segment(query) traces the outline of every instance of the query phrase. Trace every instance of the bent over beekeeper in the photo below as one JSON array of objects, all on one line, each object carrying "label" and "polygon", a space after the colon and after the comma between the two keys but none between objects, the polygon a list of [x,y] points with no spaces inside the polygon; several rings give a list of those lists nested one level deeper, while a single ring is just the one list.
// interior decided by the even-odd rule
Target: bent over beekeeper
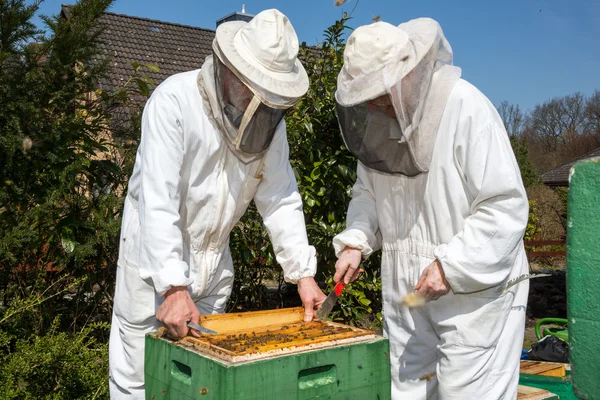
[{"label": "bent over beekeeper", "polygon": [[173,336],[182,337],[188,334],[187,321],[198,322],[200,314],[222,313],[232,289],[234,271],[229,246],[230,232],[253,199],[264,221],[286,281],[296,283],[305,308],[305,320],[309,321],[325,297],[314,280],[316,269],[315,249],[308,244],[301,199],[290,163],[284,115],[307,91],[309,83],[307,74],[297,58],[298,40],[290,21],[276,9],[258,13],[250,22],[227,22],[218,26],[212,46],[213,52],[199,70],[174,75],[158,86],[145,106],[142,121],[142,136],[124,207],[113,316],[109,347],[110,391],[112,399],[144,399],[144,335],[163,323]]},{"label": "bent over beekeeper", "polygon": [[[461,77],[461,70],[452,65],[452,51],[438,23],[432,19],[420,18],[395,26],[382,22],[360,27],[349,36],[335,96],[340,128],[347,147],[358,159],[357,178],[347,216],[347,227],[333,242],[338,258],[334,280],[351,281],[357,277],[361,260],[382,248],[382,269],[384,332],[390,340],[390,353],[393,399],[515,399],[517,392],[520,354],[523,341],[528,282],[522,282],[504,291],[503,284],[529,271],[522,240],[528,217],[528,203],[519,170],[502,121],[493,105],[480,91]],[[422,307],[410,307],[405,304],[406,296],[416,294],[427,300]]]}]

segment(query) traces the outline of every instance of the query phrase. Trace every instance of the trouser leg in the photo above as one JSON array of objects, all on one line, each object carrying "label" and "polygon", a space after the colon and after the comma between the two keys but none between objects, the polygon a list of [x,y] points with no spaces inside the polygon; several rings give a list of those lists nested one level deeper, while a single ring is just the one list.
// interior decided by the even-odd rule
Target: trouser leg
[{"label": "trouser leg", "polygon": [[397,400],[411,399],[418,400],[428,400],[437,398],[437,380],[435,375],[437,360],[436,348],[439,338],[433,328],[426,309],[414,308],[409,308],[401,303],[406,295],[413,292],[413,288],[419,278],[421,269],[418,264],[428,265],[426,260],[416,263],[406,258],[406,254],[393,251],[383,252],[382,267],[384,333],[389,340],[392,389],[391,387],[392,399]]},{"label": "trouser leg", "polygon": [[144,358],[145,334],[156,330],[158,326],[155,318],[151,318],[144,324],[131,324],[113,314],[109,346],[109,363],[110,377],[109,382],[110,396],[112,400],[128,399],[129,400],[144,400]]},{"label": "trouser leg", "polygon": [[[387,331],[390,342],[390,358],[392,385],[392,398],[396,400],[407,399],[423,400],[437,399],[437,383],[436,374],[437,356],[436,347],[439,340],[426,317],[419,311],[406,312],[401,321],[390,322],[390,318],[386,318]],[[393,329],[389,329],[391,324],[395,325]]]},{"label": "trouser leg", "polygon": [[440,321],[441,341],[439,352],[440,363],[438,371],[440,400],[471,399],[515,399],[517,395],[520,359],[525,327],[525,310],[527,285],[523,285],[516,294],[510,293],[503,299],[490,300],[482,306],[475,309],[469,308],[465,302],[479,303],[482,299],[463,296],[457,301],[453,301],[456,316]]}]

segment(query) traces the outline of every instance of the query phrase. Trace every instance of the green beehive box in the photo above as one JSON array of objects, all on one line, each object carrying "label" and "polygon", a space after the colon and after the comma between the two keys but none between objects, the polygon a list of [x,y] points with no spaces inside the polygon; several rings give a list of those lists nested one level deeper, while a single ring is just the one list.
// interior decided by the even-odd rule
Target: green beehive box
[{"label": "green beehive box", "polygon": [[[520,365],[520,370],[519,385],[523,385],[532,388],[538,388],[543,389],[557,396],[561,400],[577,400],[577,397],[573,394],[569,364],[527,360],[521,360]],[[522,397],[526,399],[529,397]]]},{"label": "green beehive box", "polygon": [[200,322],[202,326],[217,331],[218,335],[204,335],[198,339],[190,336],[176,342],[158,334],[146,335],[145,372],[146,400],[185,400],[189,399],[242,400],[277,399],[294,400],[317,399],[375,399],[379,400],[390,399],[391,389],[388,340],[373,332],[327,321],[303,322],[303,308],[292,308],[255,312],[203,316]]}]

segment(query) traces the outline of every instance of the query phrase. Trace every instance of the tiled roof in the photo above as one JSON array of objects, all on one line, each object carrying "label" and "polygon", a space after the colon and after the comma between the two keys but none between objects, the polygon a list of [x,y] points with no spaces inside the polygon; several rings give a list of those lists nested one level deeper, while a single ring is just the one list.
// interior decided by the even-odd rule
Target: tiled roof
[{"label": "tiled roof", "polygon": [[591,152],[586,154],[583,156],[574,160],[556,167],[542,174],[542,179],[544,183],[549,186],[569,186],[569,176],[571,167],[579,161],[594,157],[600,157],[600,147]]},{"label": "tiled roof", "polygon": [[[150,63],[160,68],[159,73],[144,68],[143,74],[151,78],[157,86],[171,75],[200,68],[208,55],[212,54],[212,42],[215,36],[214,30],[195,27],[107,12],[98,19],[105,27],[100,37],[102,43],[99,47],[99,60],[109,59],[111,67],[108,77],[100,82],[101,90],[113,90],[121,86],[133,74],[132,61],[142,64]],[[246,20],[253,15],[235,12],[223,18],[219,22],[235,19]],[[321,53],[316,47],[308,46],[309,51],[318,58]],[[64,17],[68,16],[71,5],[62,5],[62,13]]]},{"label": "tiled roof", "polygon": [[[212,53],[212,42],[216,31],[206,29],[106,12],[99,18],[105,29],[101,35],[100,58],[109,58],[111,65],[111,71],[107,79],[101,82],[102,90],[111,90],[123,84],[134,73],[130,62],[149,63],[160,67],[160,72],[144,70],[144,74],[151,77],[157,85],[173,74],[200,68],[206,57]],[[63,5],[62,9],[63,13],[68,13],[69,6]]]}]

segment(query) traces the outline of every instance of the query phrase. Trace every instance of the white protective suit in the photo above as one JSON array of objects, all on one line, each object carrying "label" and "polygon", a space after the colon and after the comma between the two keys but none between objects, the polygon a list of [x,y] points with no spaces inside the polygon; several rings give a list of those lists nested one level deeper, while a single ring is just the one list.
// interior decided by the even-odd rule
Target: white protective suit
[{"label": "white protective suit", "polygon": [[[347,229],[333,239],[338,258],[345,247],[360,249],[364,258],[382,248],[382,265],[384,333],[389,339],[393,399],[516,399],[529,282],[522,282],[503,293],[501,285],[529,271],[522,240],[528,217],[528,203],[518,167],[502,121],[491,102],[472,85],[461,79],[454,86],[449,95],[439,123],[428,170],[413,177],[397,174],[385,174],[366,167],[360,162],[347,217]],[[448,294],[419,308],[408,308],[401,303],[413,290],[425,268],[437,258],[452,289]]]},{"label": "white protective suit", "polygon": [[157,87],[145,107],[142,122],[142,137],[124,208],[113,318],[109,346],[111,399],[144,399],[144,335],[159,328],[155,315],[168,288],[188,285],[190,294],[201,314],[222,313],[231,292],[234,270],[229,248],[230,232],[253,199],[269,233],[278,263],[282,266],[286,281],[295,283],[302,278],[314,276],[316,271],[315,248],[308,245],[301,199],[290,163],[285,121],[280,122],[267,152],[252,161],[239,157],[224,135],[215,128],[214,118],[208,117],[209,101],[201,96],[198,83],[200,74],[212,72],[212,57],[208,57],[202,69],[174,75]]}]

